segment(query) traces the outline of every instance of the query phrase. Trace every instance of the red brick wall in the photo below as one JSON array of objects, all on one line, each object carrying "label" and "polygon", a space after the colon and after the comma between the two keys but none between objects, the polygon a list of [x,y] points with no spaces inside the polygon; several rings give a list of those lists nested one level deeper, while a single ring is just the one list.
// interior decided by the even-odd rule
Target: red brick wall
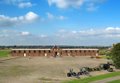
[{"label": "red brick wall", "polygon": [[25,53],[27,57],[28,56],[45,56],[45,55],[49,57],[50,56],[54,56],[56,51],[58,54],[59,53],[61,56],[96,56],[96,54],[100,51],[96,50],[88,50],[90,49],[86,50],[61,50],[55,51],[51,50],[26,50],[22,49],[24,50],[12,50],[11,53],[12,56],[24,56]]}]

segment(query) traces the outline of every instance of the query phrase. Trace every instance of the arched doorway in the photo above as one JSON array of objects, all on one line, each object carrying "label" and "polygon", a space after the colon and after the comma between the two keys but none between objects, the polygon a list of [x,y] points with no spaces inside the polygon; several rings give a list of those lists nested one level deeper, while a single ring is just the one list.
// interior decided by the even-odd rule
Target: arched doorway
[{"label": "arched doorway", "polygon": [[57,46],[54,46],[52,49],[52,56],[54,57],[61,56],[60,53],[61,49]]}]

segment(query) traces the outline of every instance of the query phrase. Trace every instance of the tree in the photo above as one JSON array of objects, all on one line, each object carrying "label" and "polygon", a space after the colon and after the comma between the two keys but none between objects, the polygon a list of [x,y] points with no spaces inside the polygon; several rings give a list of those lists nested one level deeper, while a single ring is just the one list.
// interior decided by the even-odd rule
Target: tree
[{"label": "tree", "polygon": [[114,45],[111,52],[113,62],[114,62],[116,68],[120,69],[120,43],[118,43]]},{"label": "tree", "polygon": [[110,51],[107,49],[100,49],[99,51],[99,55],[108,55]]}]

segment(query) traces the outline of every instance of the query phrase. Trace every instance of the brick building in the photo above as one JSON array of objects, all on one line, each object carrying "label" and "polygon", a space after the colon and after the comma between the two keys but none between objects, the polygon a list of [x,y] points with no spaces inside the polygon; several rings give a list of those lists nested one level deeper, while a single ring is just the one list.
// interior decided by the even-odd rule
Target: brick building
[{"label": "brick building", "polygon": [[52,47],[54,48],[48,49],[12,49],[11,54],[13,56],[49,56],[47,57],[52,56],[54,57],[59,56],[97,56],[99,51],[98,49],[87,49],[73,48],[72,49],[70,48],[62,49],[56,46]]}]

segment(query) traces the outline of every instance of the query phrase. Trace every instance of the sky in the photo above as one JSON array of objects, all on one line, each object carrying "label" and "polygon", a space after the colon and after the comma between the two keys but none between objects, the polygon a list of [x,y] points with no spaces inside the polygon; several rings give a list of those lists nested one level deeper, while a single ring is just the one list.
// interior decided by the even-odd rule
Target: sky
[{"label": "sky", "polygon": [[119,6],[120,0],[0,0],[0,45],[71,45],[78,46],[76,45],[83,46],[109,46],[115,43],[116,43],[120,42],[120,4]]}]

